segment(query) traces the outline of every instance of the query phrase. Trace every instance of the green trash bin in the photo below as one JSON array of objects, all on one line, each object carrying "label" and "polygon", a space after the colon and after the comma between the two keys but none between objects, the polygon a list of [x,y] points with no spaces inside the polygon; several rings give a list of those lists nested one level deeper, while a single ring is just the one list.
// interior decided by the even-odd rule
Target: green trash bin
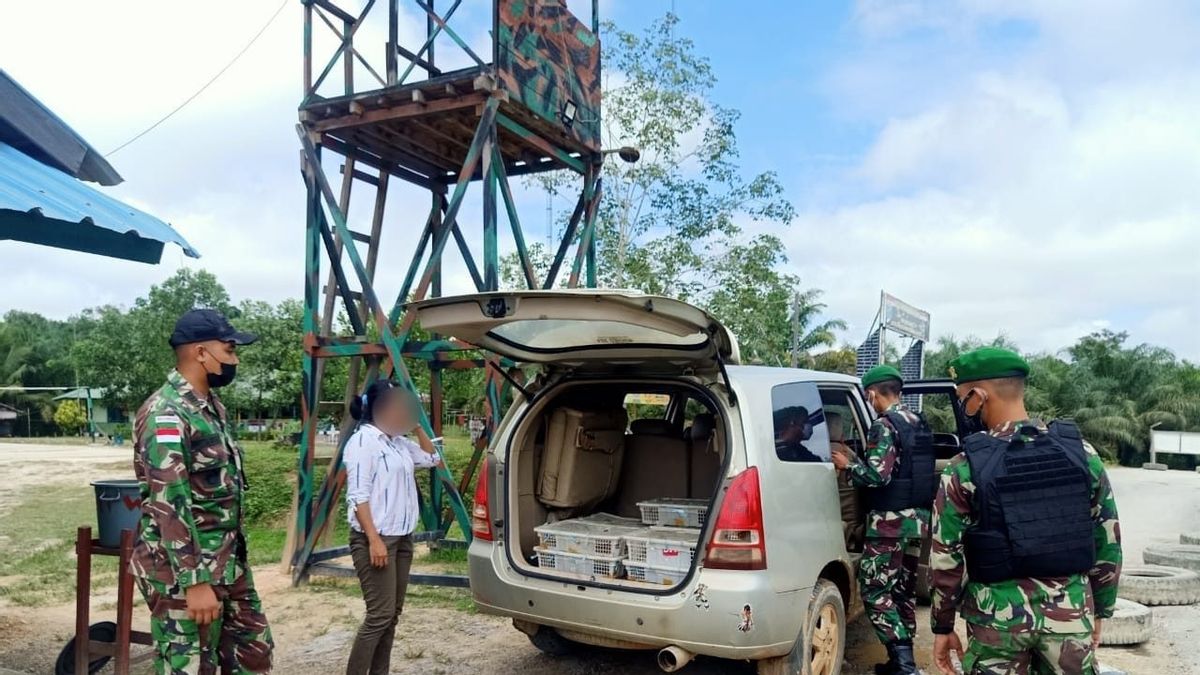
[{"label": "green trash bin", "polygon": [[111,479],[92,482],[96,496],[98,539],[101,546],[112,548],[119,548],[122,529],[129,529],[136,532],[141,515],[139,482],[135,479]]}]

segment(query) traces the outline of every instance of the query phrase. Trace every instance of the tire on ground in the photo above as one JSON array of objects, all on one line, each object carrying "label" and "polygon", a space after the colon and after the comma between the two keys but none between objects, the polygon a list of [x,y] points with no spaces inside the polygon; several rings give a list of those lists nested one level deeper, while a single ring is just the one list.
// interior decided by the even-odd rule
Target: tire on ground
[{"label": "tire on ground", "polygon": [[1188,605],[1200,602],[1200,574],[1183,568],[1148,565],[1146,566],[1125,566],[1122,570],[1118,589],[1119,597],[1146,605]]},{"label": "tire on ground", "polygon": [[1180,544],[1189,545],[1200,545],[1200,532],[1193,532],[1191,533],[1182,533],[1180,536]]},{"label": "tire on ground", "polygon": [[1150,639],[1152,632],[1152,613],[1150,609],[1138,603],[1119,598],[1116,603],[1114,614],[1111,618],[1103,619],[1101,634],[1101,645],[1130,645],[1142,643]]},{"label": "tire on ground", "polygon": [[1200,545],[1174,544],[1159,544],[1146,547],[1143,552],[1143,560],[1149,564],[1184,568],[1196,572],[1200,573]]},{"label": "tire on ground", "polygon": [[1147,462],[1142,465],[1143,469],[1159,471],[1164,471],[1168,470],[1167,465],[1162,463],[1155,463]]},{"label": "tire on ground", "polygon": [[[819,579],[813,589],[807,616],[790,654],[780,657],[761,660],[756,663],[758,675],[813,675],[813,652],[816,647],[814,639],[820,628],[825,628],[828,637],[835,641],[830,660],[824,663],[821,672],[837,674],[842,670],[846,640],[846,620],[844,600],[836,584],[826,579]],[[822,609],[828,606],[834,626],[818,626],[818,618],[823,615]]]}]

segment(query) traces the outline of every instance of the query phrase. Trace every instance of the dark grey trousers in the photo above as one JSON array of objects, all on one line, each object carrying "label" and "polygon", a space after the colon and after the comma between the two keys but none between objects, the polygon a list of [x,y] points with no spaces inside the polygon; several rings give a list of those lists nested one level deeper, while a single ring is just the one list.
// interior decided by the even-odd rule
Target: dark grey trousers
[{"label": "dark grey trousers", "polygon": [[390,669],[390,660],[396,626],[403,609],[413,554],[413,544],[409,536],[382,536],[388,552],[388,561],[386,567],[378,568],[371,565],[367,535],[352,530],[350,534],[350,547],[353,563],[359,579],[366,606],[366,613],[351,650],[346,675],[386,675]]}]

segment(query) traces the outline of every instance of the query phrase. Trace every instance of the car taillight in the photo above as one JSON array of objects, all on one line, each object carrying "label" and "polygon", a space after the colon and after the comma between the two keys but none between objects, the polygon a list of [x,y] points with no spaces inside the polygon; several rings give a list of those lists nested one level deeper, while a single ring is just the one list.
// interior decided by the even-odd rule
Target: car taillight
[{"label": "car taillight", "polygon": [[704,566],[711,569],[758,570],[766,569],[766,557],[759,475],[756,467],[751,467],[733,478],[721,505],[708,546]]},{"label": "car taillight", "polygon": [[476,486],[472,514],[472,533],[474,538],[485,541],[494,541],[490,517],[488,479],[490,468],[490,461],[485,461],[481,466]]}]

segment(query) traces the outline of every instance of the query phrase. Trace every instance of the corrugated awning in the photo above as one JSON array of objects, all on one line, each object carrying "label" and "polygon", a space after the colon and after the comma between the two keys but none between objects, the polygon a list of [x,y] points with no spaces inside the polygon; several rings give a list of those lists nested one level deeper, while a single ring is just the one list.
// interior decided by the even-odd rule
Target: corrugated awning
[{"label": "corrugated awning", "polygon": [[8,144],[0,143],[0,239],[17,240],[152,264],[160,262],[164,243],[176,243],[190,257],[199,258],[198,252],[167,223],[88,186],[65,173],[40,162]]}]

